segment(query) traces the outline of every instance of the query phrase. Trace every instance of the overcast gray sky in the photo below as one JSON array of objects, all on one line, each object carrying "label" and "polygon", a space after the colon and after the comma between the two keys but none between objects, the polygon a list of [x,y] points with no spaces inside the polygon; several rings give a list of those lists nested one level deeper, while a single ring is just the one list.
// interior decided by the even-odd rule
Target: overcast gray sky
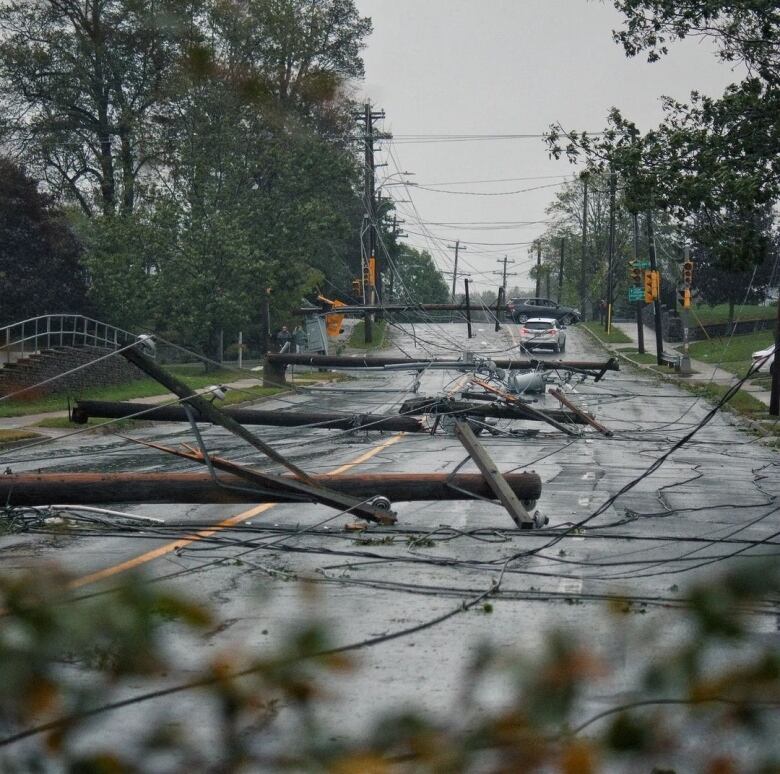
[{"label": "overcast gray sky", "polygon": [[[379,179],[390,177],[383,193],[413,202],[397,204],[411,244],[431,251],[441,270],[452,270],[452,250],[446,249],[457,237],[468,245],[461,264],[480,288],[496,287],[500,279],[492,275],[506,252],[519,274],[507,283],[531,286],[526,274],[533,262],[526,244],[544,231],[545,208],[554,197],[555,185],[575,171],[567,161],[550,161],[541,138],[440,141],[445,134],[541,134],[556,120],[571,129],[601,130],[610,106],[616,106],[646,130],[661,118],[660,95],[685,99],[692,89],[715,95],[739,76],[715,58],[710,43],[688,40],[673,46],[670,56],[651,65],[643,58],[627,59],[610,34],[622,21],[610,2],[594,0],[356,0],[359,11],[373,19],[374,31],[365,50],[366,78],[359,92],[387,113],[384,127],[395,135],[376,159],[389,165],[378,170]],[[399,171],[415,172],[409,180],[453,194],[401,187]],[[530,188],[537,189],[509,195],[480,196]]]}]

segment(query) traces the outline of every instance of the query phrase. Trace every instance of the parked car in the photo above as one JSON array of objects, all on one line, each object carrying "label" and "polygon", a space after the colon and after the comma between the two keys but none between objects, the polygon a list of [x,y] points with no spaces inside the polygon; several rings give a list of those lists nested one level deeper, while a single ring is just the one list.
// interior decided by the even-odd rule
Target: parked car
[{"label": "parked car", "polygon": [[553,318],[560,321],[564,324],[576,323],[580,321],[582,315],[578,309],[561,305],[549,299],[543,298],[511,298],[507,303],[507,312],[515,322],[522,323],[532,318]]},{"label": "parked car", "polygon": [[537,347],[551,347],[554,352],[565,352],[566,334],[564,328],[560,322],[554,318],[533,318],[525,321],[520,328],[520,336],[521,346],[525,349],[531,349]]},{"label": "parked car", "polygon": [[764,349],[757,351],[752,354],[752,363],[756,370],[767,370],[772,374],[774,370],[774,355],[775,345],[773,344]]}]

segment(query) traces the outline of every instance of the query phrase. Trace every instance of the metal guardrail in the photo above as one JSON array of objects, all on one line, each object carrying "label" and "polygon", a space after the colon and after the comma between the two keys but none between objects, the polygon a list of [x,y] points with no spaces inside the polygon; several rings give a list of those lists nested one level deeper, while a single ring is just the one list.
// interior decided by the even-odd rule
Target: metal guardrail
[{"label": "metal guardrail", "polygon": [[52,314],[30,318],[0,328],[0,364],[7,363],[59,346],[101,346],[111,348],[118,348],[137,339],[137,335],[117,327],[82,315],[64,314]]}]

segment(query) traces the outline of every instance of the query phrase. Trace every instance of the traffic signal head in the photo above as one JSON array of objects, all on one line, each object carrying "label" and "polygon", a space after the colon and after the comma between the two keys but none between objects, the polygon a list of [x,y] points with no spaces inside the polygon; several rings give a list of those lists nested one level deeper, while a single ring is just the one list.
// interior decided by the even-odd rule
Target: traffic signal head
[{"label": "traffic signal head", "polygon": [[360,279],[354,279],[351,284],[352,286],[352,293],[356,296],[362,296],[363,291],[362,288],[362,283]]},{"label": "traffic signal head", "polygon": [[688,286],[690,286],[692,282],[693,262],[688,260],[683,263],[682,267],[682,271],[683,283]]},{"label": "traffic signal head", "polygon": [[644,279],[643,285],[644,287],[644,297],[645,303],[650,303],[654,300],[653,289],[653,274],[650,270],[645,270],[643,279]]},{"label": "traffic signal head", "polygon": [[651,271],[652,283],[652,291],[653,299],[657,299],[660,298],[660,273],[656,270]]},{"label": "traffic signal head", "polygon": [[691,304],[691,292],[690,288],[685,287],[683,288],[679,288],[677,292],[678,296],[678,301],[681,307],[685,309],[690,308]]},{"label": "traffic signal head", "polygon": [[629,270],[629,276],[630,284],[634,286],[642,286],[642,274],[641,270],[637,268],[631,267]]}]

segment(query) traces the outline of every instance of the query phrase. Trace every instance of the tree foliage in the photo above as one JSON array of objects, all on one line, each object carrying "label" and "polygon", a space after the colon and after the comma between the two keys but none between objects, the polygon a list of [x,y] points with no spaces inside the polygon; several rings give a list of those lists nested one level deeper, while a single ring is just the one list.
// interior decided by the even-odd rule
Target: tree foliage
[{"label": "tree foliage", "polygon": [[75,218],[91,280],[90,292],[100,316],[129,329],[156,329],[183,343],[215,353],[220,331],[229,337],[259,322],[262,292],[272,286],[274,323],[278,323],[306,290],[324,282],[347,288],[359,246],[361,175],[348,82],[364,73],[360,54],[371,28],[370,20],[360,16],[352,0],[253,0],[244,4],[217,0],[36,0],[4,4],[0,11],[0,75],[8,115],[3,127],[9,147],[44,179],[55,197],[77,204],[82,216]]},{"label": "tree foliage", "polygon": [[636,212],[660,207],[674,216],[692,240],[708,252],[718,265],[734,271],[764,262],[771,238],[765,226],[768,213],[780,195],[780,131],[776,119],[780,106],[780,85],[778,79],[780,16],[775,4],[764,0],[731,2],[716,0],[686,0],[678,4],[657,0],[616,0],[615,6],[626,15],[626,28],[615,35],[630,57],[646,50],[651,61],[665,54],[667,41],[689,35],[704,35],[716,38],[722,58],[746,64],[751,75],[731,86],[717,99],[693,91],[688,104],[664,98],[664,119],[658,127],[644,134],[616,108],[610,112],[606,131],[599,136],[553,127],[546,141],[553,156],[568,155],[572,160],[584,157],[594,169],[613,169],[625,179],[629,192],[627,205]]},{"label": "tree foliage", "polygon": [[107,215],[119,208],[126,212],[133,211],[140,172],[154,159],[155,112],[168,95],[168,81],[174,71],[193,9],[192,4],[178,0],[13,0],[0,7],[0,63],[7,142],[58,193],[73,199],[90,215],[97,211]]},{"label": "tree foliage", "polygon": [[394,262],[395,276],[393,283],[394,295],[399,300],[406,303],[447,303],[450,299],[450,292],[441,273],[436,266],[430,254],[424,250],[418,250],[409,245],[402,243]]},{"label": "tree foliage", "polygon": [[[496,588],[461,601],[448,615],[352,643],[339,643],[333,627],[317,620],[304,620],[260,650],[231,641],[216,651],[214,640],[230,627],[214,611],[175,592],[132,576],[107,593],[80,597],[70,588],[73,578],[51,567],[0,579],[0,600],[5,614],[0,622],[0,763],[6,771],[35,771],[46,767],[71,771],[394,771],[475,771],[560,771],[564,772],[673,770],[769,772],[777,770],[776,718],[780,699],[780,658],[772,638],[754,636],[757,616],[773,620],[773,602],[780,590],[778,562],[751,556],[713,578],[694,584],[660,612],[646,601],[612,598],[606,643],[623,642],[628,653],[653,653],[622,674],[612,646],[604,647],[586,635],[559,629],[543,634],[533,654],[486,641],[471,646],[450,705],[433,712],[419,701],[377,714],[357,733],[345,733],[345,719],[333,716],[332,687],[347,695],[366,682],[352,656],[392,639],[398,641],[456,615],[491,615]],[[200,723],[185,722],[188,704],[170,705],[165,697],[197,696]],[[189,651],[185,660],[180,655],[183,637]]]},{"label": "tree foliage", "polygon": [[38,191],[38,184],[10,160],[0,158],[0,279],[3,289],[0,322],[7,324],[31,317],[49,313],[86,313],[89,309],[86,298],[87,276],[79,261],[83,249],[62,211],[55,206],[51,197]]}]

